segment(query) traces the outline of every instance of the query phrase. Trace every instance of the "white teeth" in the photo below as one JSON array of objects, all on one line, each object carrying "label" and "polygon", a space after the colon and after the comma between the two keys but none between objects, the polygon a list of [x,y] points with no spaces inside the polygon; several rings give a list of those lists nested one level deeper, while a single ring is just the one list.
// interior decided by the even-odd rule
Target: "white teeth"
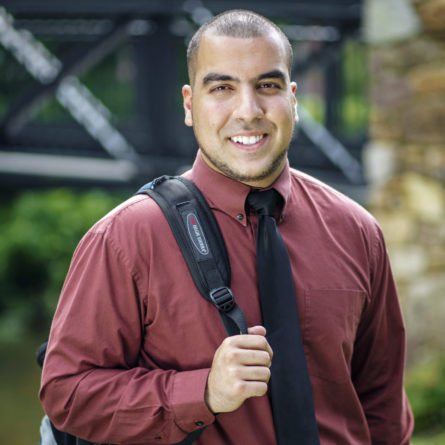
[{"label": "white teeth", "polygon": [[261,140],[264,136],[265,135],[259,135],[255,136],[235,136],[231,138],[232,141],[236,143],[240,143],[244,145],[251,145],[255,144]]}]

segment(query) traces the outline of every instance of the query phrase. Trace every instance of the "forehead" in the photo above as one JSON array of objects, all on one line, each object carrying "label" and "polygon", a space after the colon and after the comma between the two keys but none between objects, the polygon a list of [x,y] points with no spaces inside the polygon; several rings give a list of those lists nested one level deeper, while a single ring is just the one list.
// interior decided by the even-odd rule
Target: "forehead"
[{"label": "forehead", "polygon": [[216,35],[208,33],[203,36],[201,41],[196,60],[196,81],[202,80],[208,73],[212,72],[229,75],[239,78],[245,78],[249,79],[270,71],[276,70],[280,70],[287,75],[286,55],[283,43],[280,38],[276,33],[272,32],[263,36],[248,38],[242,38]]}]

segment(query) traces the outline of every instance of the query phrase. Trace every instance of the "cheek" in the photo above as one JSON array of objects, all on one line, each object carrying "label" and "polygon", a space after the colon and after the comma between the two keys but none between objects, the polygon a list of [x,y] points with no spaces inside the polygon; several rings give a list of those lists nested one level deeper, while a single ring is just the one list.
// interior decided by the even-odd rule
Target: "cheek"
[{"label": "cheek", "polygon": [[206,110],[210,113],[209,118],[213,118],[216,120],[223,120],[227,118],[231,113],[232,107],[228,101],[215,101]]},{"label": "cheek", "polygon": [[225,104],[219,103],[215,103],[210,106],[203,109],[200,114],[201,118],[201,123],[203,123],[205,127],[213,131],[217,131],[222,129],[230,119],[230,112],[228,108]]},{"label": "cheek", "polygon": [[277,119],[282,119],[290,115],[295,108],[293,102],[287,97],[283,95],[279,96],[278,95],[273,97],[265,104],[263,108],[267,110],[267,114],[273,115]]},{"label": "cheek", "polygon": [[274,107],[271,111],[271,115],[273,115],[273,120],[278,123],[280,127],[284,130],[290,129],[294,126],[296,113],[295,112],[295,108],[293,104],[286,101],[285,103],[281,104],[281,106]]}]

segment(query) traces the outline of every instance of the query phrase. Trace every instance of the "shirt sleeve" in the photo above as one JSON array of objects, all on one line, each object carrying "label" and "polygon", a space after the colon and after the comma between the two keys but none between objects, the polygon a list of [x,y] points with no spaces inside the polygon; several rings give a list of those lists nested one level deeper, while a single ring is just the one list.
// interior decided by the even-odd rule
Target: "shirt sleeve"
[{"label": "shirt sleeve", "polygon": [[61,295],[52,326],[42,377],[40,396],[43,408],[58,429],[93,442],[128,444],[169,444],[179,442],[189,433],[213,422],[214,417],[205,404],[204,395],[209,369],[200,369],[181,372],[176,370],[148,369],[140,365],[141,345],[143,341],[145,305],[138,278],[131,270],[130,262],[106,231],[90,231],[81,242],[75,252]]},{"label": "shirt sleeve", "polygon": [[355,387],[365,413],[370,431],[372,444],[386,445],[408,445],[413,428],[413,416],[403,386],[405,359],[405,330],[395,284],[392,274],[383,236],[380,229],[376,226],[376,236],[373,248],[371,268],[371,295],[367,306],[364,310],[354,346],[354,354],[352,362],[352,376]]}]

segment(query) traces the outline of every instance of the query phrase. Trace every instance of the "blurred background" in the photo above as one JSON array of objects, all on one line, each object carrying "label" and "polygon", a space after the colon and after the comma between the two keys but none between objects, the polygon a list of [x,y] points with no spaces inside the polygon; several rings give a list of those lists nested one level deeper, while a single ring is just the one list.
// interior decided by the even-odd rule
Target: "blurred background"
[{"label": "blurred background", "polygon": [[148,180],[161,174],[179,174],[192,165],[196,150],[192,131],[183,124],[181,88],[187,81],[185,48],[194,31],[213,15],[231,8],[251,9],[270,18],[282,27],[294,47],[293,79],[297,81],[300,119],[290,149],[290,164],[330,184],[370,210],[378,219],[385,234],[408,331],[407,390],[417,420],[413,445],[445,444],[445,342],[444,338],[445,292],[445,4],[444,0],[323,0],[291,1],[107,0],[66,2],[58,0],[3,0],[0,4],[0,354],[0,443],[12,445],[38,444],[42,411],[37,396],[41,372],[34,358],[37,347],[46,339],[58,296],[75,246],[91,225]]}]

